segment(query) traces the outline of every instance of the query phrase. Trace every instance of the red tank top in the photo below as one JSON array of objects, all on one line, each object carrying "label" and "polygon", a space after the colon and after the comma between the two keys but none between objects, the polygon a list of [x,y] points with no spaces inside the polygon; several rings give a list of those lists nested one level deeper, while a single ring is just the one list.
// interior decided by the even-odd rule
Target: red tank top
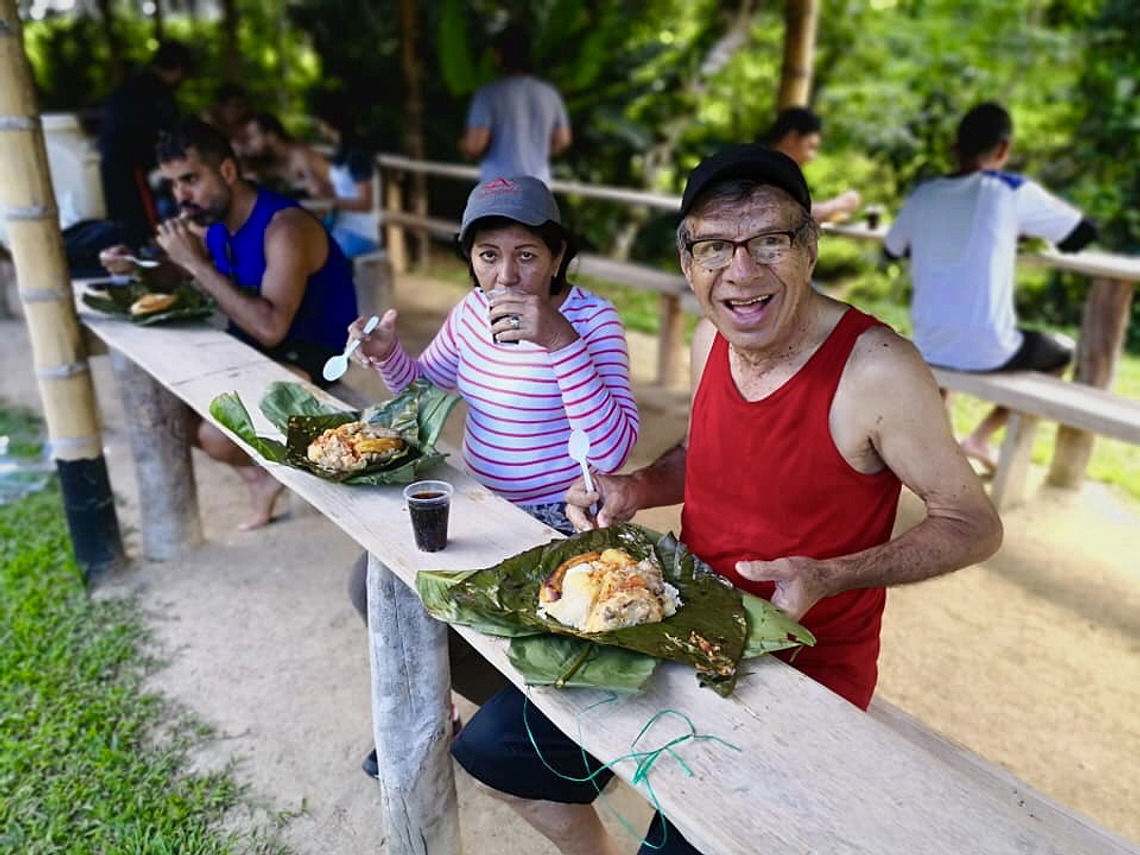
[{"label": "red tank top", "polygon": [[[893,530],[901,482],[888,468],[869,476],[852,469],[836,448],[829,429],[829,410],[843,370],[857,337],[880,321],[849,307],[825,341],[794,376],[761,401],[745,401],[730,374],[728,342],[717,333],[694,399],[686,466],[681,538],[692,551],[738,587],[765,598],[772,596],[773,583],[746,580],[735,571],[736,561],[801,556],[822,559],[851,554],[888,541]],[[817,645],[780,657],[863,709],[869,704],[876,680],[881,617],[885,602],[884,588],[851,590],[818,602],[801,620],[817,637]]]}]

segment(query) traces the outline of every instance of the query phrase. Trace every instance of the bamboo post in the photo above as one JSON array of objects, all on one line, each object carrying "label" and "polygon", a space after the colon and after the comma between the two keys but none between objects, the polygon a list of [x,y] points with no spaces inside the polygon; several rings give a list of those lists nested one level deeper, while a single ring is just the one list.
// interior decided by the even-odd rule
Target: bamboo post
[{"label": "bamboo post", "polygon": [[42,399],[51,450],[60,479],[67,520],[77,560],[89,580],[123,564],[124,553],[102,448],[95,395],[74,303],[40,121],[36,109],[30,65],[25,54],[15,0],[0,0],[0,214],[5,220],[17,277],[18,291],[29,332],[34,366]]},{"label": "bamboo post", "polygon": [[658,361],[657,382],[663,386],[670,386],[678,382],[685,345],[684,336],[684,316],[680,297],[675,294],[662,294],[660,301],[660,315],[658,349]]},{"label": "bamboo post", "polygon": [[[385,242],[389,255],[393,272],[401,274],[407,272],[408,268],[406,234],[402,226],[386,218],[384,224],[386,237]],[[401,214],[404,210],[401,183],[403,174],[391,171],[383,182],[385,198],[384,210]]]},{"label": "bamboo post", "polygon": [[432,619],[425,611],[418,595],[373,555],[369,553],[367,580],[369,652],[371,669],[374,738],[377,751],[387,854],[401,855],[457,855],[460,851],[458,809],[451,755],[450,680],[446,626]]},{"label": "bamboo post", "polygon": [[129,434],[139,492],[139,507],[144,555],[150,560],[165,561],[179,558],[203,540],[190,450],[196,423],[188,406],[168,391],[148,373],[117,351],[111,351],[111,360],[130,427]]},{"label": "bamboo post", "polygon": [[[1134,285],[1130,282],[1107,279],[1095,279],[1084,307],[1074,380],[1101,388],[1108,388],[1113,380],[1127,329]],[[1047,481],[1051,485],[1075,490],[1081,486],[1092,453],[1095,438],[1093,434],[1066,426],[1059,426],[1054,453]]]},{"label": "bamboo post", "polygon": [[777,105],[779,110],[790,107],[808,105],[811,93],[813,60],[818,19],[818,0],[786,0],[783,63]]}]

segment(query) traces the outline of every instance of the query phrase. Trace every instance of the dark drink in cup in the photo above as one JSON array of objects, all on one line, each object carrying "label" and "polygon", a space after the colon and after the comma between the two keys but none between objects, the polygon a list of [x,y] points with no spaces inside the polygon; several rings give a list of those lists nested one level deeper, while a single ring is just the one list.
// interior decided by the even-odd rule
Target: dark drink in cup
[{"label": "dark drink in cup", "polygon": [[867,225],[871,230],[877,230],[880,226],[882,214],[882,207],[877,205],[872,205],[865,208],[865,213]]},{"label": "dark drink in cup", "polygon": [[450,502],[453,490],[449,483],[441,481],[421,481],[408,486],[403,492],[410,513],[416,545],[421,551],[432,552],[443,550],[447,542]]},{"label": "dark drink in cup", "polygon": [[[518,317],[502,311],[497,312],[492,304],[489,309],[489,323],[493,326],[496,321],[504,317]],[[492,339],[493,343],[503,345],[518,345],[520,340],[500,340],[496,333],[492,331]],[[488,302],[493,304],[493,301],[498,297],[505,296],[506,291],[502,289],[496,289],[487,293]]]}]

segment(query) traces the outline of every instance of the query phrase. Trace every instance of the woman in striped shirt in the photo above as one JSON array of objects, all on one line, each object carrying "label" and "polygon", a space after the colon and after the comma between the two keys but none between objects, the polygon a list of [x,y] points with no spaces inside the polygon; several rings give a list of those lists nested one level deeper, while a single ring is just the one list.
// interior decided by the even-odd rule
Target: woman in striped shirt
[{"label": "woman in striped shirt", "polygon": [[[476,187],[469,198],[457,239],[477,287],[451,311],[441,330],[418,359],[413,359],[400,344],[396,332],[397,311],[389,310],[373,332],[365,337],[354,358],[377,369],[391,392],[398,393],[421,375],[443,389],[458,391],[469,406],[463,445],[464,464],[480,483],[567,534],[575,531],[563,517],[564,493],[579,471],[566,449],[571,429],[584,430],[590,439],[590,465],[607,474],[621,467],[636,442],[640,422],[629,382],[629,361],[622,322],[610,302],[566,282],[566,270],[575,252],[572,235],[561,224],[558,208],[548,188],[535,178],[497,179]],[[361,338],[360,320],[349,331]]]},{"label": "woman in striped shirt", "polygon": [[[638,436],[639,419],[629,380],[629,363],[623,325],[612,303],[566,282],[566,270],[576,251],[574,236],[562,225],[559,210],[547,186],[533,177],[519,177],[482,183],[469,195],[457,240],[476,287],[450,312],[441,330],[417,360],[400,345],[396,331],[397,311],[389,309],[371,334],[362,334],[363,318],[350,326],[350,335],[363,341],[352,358],[378,371],[394,395],[422,376],[444,389],[457,391],[469,405],[462,451],[465,465],[480,483],[565,535],[575,531],[565,514],[565,492],[580,470],[566,448],[572,429],[585,430],[590,440],[589,464],[604,473],[614,472],[624,463]],[[449,653],[454,690],[480,705],[508,683],[501,673],[449,628]],[[354,566],[348,587],[356,608],[367,622],[366,554]],[[362,764],[366,774],[378,776],[375,750]]]}]

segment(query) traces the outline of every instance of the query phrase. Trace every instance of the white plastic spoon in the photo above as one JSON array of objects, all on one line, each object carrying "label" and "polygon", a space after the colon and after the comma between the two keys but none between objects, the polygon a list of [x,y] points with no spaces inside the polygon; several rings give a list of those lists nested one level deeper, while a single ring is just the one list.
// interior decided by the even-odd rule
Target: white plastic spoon
[{"label": "white plastic spoon", "polygon": [[[327,381],[332,382],[344,375],[348,368],[349,358],[361,344],[363,338],[355,338],[347,346],[343,353],[329,358],[323,367],[322,376]],[[371,333],[379,323],[379,317],[374,315],[368,321],[362,330],[365,335]]]},{"label": "white plastic spoon", "polygon": [[[590,441],[587,433],[580,429],[573,429],[568,440],[568,455],[580,465],[586,488],[588,492],[594,492],[595,488],[588,464],[588,456],[591,449]],[[597,503],[593,503],[590,508],[591,514],[596,516],[597,510]]]},{"label": "white plastic spoon", "polygon": [[144,268],[154,268],[159,266],[161,262],[157,260],[145,259],[131,255],[127,255],[125,259],[132,262],[138,266]]}]

